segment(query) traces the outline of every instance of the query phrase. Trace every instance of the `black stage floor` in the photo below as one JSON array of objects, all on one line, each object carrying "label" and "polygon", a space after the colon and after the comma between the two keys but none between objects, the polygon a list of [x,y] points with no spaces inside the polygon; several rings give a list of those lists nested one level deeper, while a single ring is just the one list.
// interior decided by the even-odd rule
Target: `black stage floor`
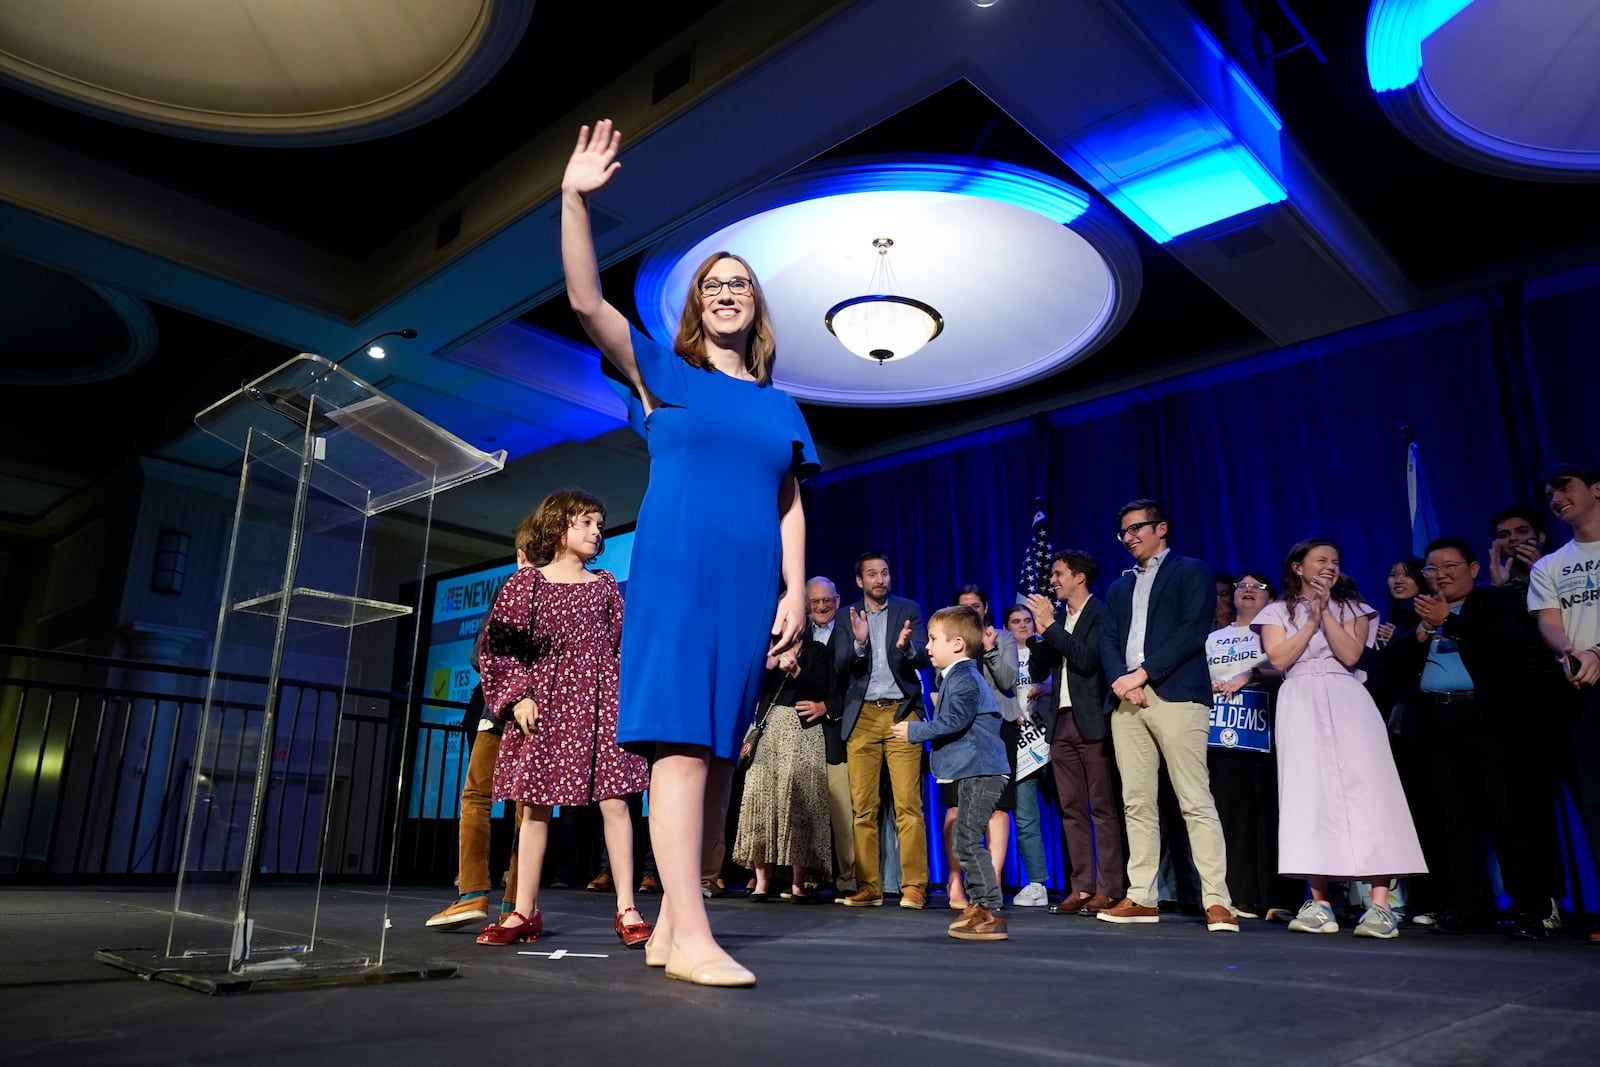
[{"label": "black stage floor", "polygon": [[[494,949],[474,944],[472,930],[444,933],[423,929],[423,920],[452,898],[448,889],[402,888],[392,898],[391,955],[458,965],[459,978],[212,996],[138,977],[93,959],[97,949],[164,946],[171,890],[80,888],[0,890],[0,1045],[6,1062],[62,1065],[216,1063],[484,1067],[543,1063],[896,1065],[901,1064],[1575,1064],[1600,1062],[1600,948],[1569,932],[1535,945],[1493,936],[1446,937],[1410,927],[1394,942],[1290,934],[1282,926],[1246,921],[1240,935],[1208,934],[1198,919],[1165,915],[1158,926],[1122,927],[1030,909],[1008,909],[1012,939],[1002,943],[961,943],[945,936],[949,910],[855,909],[722,899],[710,902],[719,936],[759,977],[755,990],[708,990],[669,980],[614,938],[609,898],[577,891],[546,891],[542,902],[548,934],[539,944]],[[373,910],[371,890],[335,887],[324,891],[324,931]],[[603,954],[604,958],[517,955],[516,948]],[[265,889],[259,900],[309,889]]]}]

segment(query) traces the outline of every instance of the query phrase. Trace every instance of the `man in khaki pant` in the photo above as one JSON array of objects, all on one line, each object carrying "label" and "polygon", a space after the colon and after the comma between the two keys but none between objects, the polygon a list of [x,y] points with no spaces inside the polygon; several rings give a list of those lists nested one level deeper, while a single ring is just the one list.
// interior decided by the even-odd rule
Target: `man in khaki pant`
[{"label": "man in khaki pant", "polygon": [[919,606],[909,599],[890,595],[890,569],[886,556],[869,552],[858,559],[855,573],[864,598],[849,610],[850,640],[842,643],[834,667],[851,678],[845,695],[841,734],[845,740],[854,824],[856,892],[835,902],[852,907],[881,906],[883,900],[879,845],[880,785],[882,769],[887,766],[892,787],[901,865],[901,908],[924,908],[928,873],[928,853],[922,801],[922,745],[899,740],[891,732],[895,721],[922,719],[922,682],[917,670],[926,665],[926,631]]},{"label": "man in khaki pant", "polygon": [[1239,931],[1227,893],[1225,844],[1210,787],[1206,759],[1212,689],[1203,649],[1214,621],[1215,580],[1206,563],[1172,553],[1167,544],[1170,528],[1158,501],[1139,498],[1119,511],[1117,536],[1137,564],[1109,588],[1101,634],[1101,663],[1111,688],[1111,737],[1122,786],[1128,845],[1128,896],[1096,917],[1115,925],[1159,922],[1156,886],[1160,857],[1157,803],[1158,771],[1164,760],[1188,830],[1193,859],[1201,879],[1208,931]]}]

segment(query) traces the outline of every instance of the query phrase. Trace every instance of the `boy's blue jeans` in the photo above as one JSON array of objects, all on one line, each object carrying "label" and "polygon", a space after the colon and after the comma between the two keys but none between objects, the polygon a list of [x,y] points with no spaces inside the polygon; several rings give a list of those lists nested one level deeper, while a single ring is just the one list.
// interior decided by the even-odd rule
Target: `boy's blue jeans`
[{"label": "boy's blue jeans", "polygon": [[1002,896],[996,881],[992,857],[983,840],[988,824],[1008,779],[1003,775],[984,775],[958,780],[957,787],[959,809],[954,828],[953,850],[963,873],[967,895],[972,903],[992,911],[1002,906]]}]

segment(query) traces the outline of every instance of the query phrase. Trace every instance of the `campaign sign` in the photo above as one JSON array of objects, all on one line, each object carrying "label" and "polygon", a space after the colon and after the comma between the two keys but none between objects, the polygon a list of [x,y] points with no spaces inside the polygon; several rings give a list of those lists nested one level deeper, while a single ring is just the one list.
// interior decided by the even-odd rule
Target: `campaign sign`
[{"label": "campaign sign", "polygon": [[1030,709],[1020,717],[1017,722],[1019,736],[1017,750],[1017,767],[1015,780],[1020,781],[1041,769],[1049,760],[1049,740],[1045,732],[1043,721]]},{"label": "campaign sign", "polygon": [[1210,747],[1266,753],[1271,752],[1271,731],[1269,714],[1270,696],[1267,692],[1245,687],[1229,697],[1216,693],[1210,716],[1210,734],[1208,743]]}]

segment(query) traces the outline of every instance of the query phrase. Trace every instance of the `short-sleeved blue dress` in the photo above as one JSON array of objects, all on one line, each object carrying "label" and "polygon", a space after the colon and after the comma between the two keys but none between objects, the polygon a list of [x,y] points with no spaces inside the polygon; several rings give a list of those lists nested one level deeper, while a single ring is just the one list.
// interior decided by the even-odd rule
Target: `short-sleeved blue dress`
[{"label": "short-sleeved blue dress", "polygon": [[814,444],[796,402],[782,390],[695,367],[635,329],[632,333],[633,350],[645,384],[661,405],[642,421],[651,461],[649,481],[638,517],[629,572],[621,651],[618,744],[648,752],[660,741],[708,747],[713,755],[731,761],[754,714],[765,670],[765,654],[781,585],[780,491],[788,476],[807,477],[819,469]]}]

